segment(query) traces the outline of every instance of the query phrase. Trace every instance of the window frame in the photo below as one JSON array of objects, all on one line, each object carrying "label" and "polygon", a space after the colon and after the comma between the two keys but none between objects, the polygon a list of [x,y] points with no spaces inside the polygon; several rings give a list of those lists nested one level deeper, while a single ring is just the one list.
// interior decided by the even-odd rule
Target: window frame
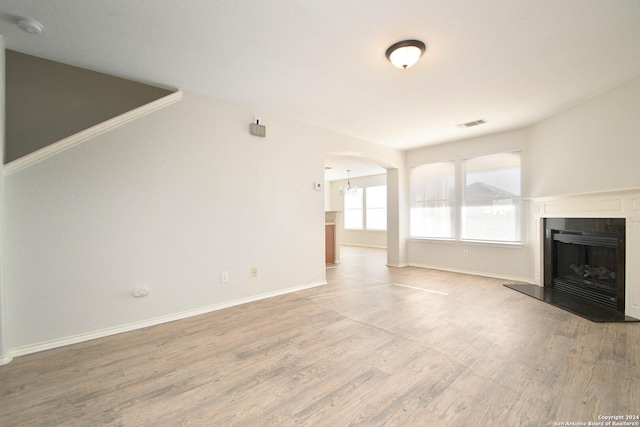
[{"label": "window frame", "polygon": [[[388,218],[388,206],[387,208],[388,190],[386,182],[385,184],[370,185],[357,188],[358,196],[351,196],[347,195],[343,196],[343,199],[347,199],[351,197],[359,197],[361,201],[361,208],[347,208],[346,201],[343,201],[344,220],[343,225],[343,229],[347,231],[354,231],[358,232],[362,231],[381,232],[387,232],[387,225],[386,218]],[[385,200],[385,204],[384,208],[377,208],[380,209],[384,209],[385,213],[385,219],[384,228],[372,228],[368,225],[367,216],[367,205],[367,190],[368,188],[384,187]],[[359,228],[347,227],[347,211],[359,211],[361,219],[361,227]]]},{"label": "window frame", "polygon": [[[458,242],[468,244],[475,244],[495,246],[522,246],[524,243],[524,200],[523,193],[525,178],[524,180],[525,172],[523,168],[522,150],[516,149],[517,150],[501,151],[452,160],[437,161],[415,165],[410,168],[409,176],[410,194],[409,207],[410,211],[409,232],[409,238],[413,240],[424,241]],[[501,154],[519,154],[519,201],[516,211],[516,226],[518,240],[490,240],[481,239],[463,238],[463,211],[465,204],[464,196],[466,183],[465,162],[476,159]],[[411,211],[414,207],[414,188],[413,169],[423,166],[437,164],[440,163],[451,163],[454,165],[455,193],[455,203],[453,207],[453,218],[451,223],[453,228],[452,237],[433,237],[417,236],[413,234],[412,225]]]}]

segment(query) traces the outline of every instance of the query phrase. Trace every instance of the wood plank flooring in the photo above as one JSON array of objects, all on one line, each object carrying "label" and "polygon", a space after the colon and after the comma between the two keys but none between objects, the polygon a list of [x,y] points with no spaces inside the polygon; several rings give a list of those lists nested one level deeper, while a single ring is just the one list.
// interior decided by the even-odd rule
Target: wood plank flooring
[{"label": "wood plank flooring", "polygon": [[383,250],[342,247],[342,264],[327,270],[328,285],[175,322],[17,358],[0,369],[0,426],[260,426],[267,425],[350,426],[554,426],[571,421],[597,422],[600,415],[640,415],[640,323],[593,323],[502,286],[502,280],[416,268],[388,268]]}]

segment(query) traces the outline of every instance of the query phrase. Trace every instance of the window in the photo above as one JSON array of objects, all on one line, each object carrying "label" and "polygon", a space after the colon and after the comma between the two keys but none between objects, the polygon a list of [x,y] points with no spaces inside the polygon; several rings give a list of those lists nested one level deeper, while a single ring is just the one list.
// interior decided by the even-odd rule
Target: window
[{"label": "window", "polygon": [[461,239],[509,242],[520,242],[521,181],[520,153],[504,153],[465,160],[464,165],[464,182],[463,203],[461,215]]},{"label": "window", "polygon": [[[411,181],[411,195],[410,232],[412,237],[442,239],[454,239],[480,241],[514,243],[521,241],[521,157],[519,151],[478,157],[459,162],[452,161],[428,164],[412,168],[410,177]],[[455,183],[458,176],[460,184]]]},{"label": "window", "polygon": [[387,195],[387,187],[384,185],[362,188],[358,188],[356,195],[344,196],[344,225],[345,229],[356,230],[386,230],[387,220],[387,211],[386,207]]},{"label": "window", "polygon": [[363,229],[363,193],[362,188],[357,188],[355,195],[344,196],[344,225],[345,229],[354,229],[359,230]]},{"label": "window", "polygon": [[455,209],[456,205],[455,186],[455,161],[436,163],[415,167],[411,171],[411,203],[410,232],[412,237],[443,238],[455,238]]},{"label": "window", "polygon": [[365,217],[366,229],[371,230],[386,230],[387,222],[387,190],[386,186],[376,186],[374,187],[366,187],[365,193],[366,213]]}]

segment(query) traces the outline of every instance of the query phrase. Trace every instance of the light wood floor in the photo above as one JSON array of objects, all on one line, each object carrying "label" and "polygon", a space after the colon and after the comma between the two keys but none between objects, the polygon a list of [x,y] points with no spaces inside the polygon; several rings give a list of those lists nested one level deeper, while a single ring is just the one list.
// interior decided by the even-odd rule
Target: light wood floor
[{"label": "light wood floor", "polygon": [[240,426],[280,425],[338,426],[349,425],[456,426],[552,426],[569,421],[599,422],[598,416],[640,414],[640,323],[595,324],[504,287],[501,280],[422,269],[385,267],[385,251],[342,247],[343,264],[327,270],[329,285],[128,333],[17,358],[0,369],[0,426]]}]

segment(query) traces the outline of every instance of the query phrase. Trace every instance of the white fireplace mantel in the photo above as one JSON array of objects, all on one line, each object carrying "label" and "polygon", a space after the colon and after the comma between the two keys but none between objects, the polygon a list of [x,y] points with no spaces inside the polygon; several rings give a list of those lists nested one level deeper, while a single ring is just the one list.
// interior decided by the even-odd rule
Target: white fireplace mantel
[{"label": "white fireplace mantel", "polygon": [[640,261],[640,206],[640,189],[622,190],[531,198],[534,222],[535,253],[534,257],[535,281],[537,285],[543,286],[543,270],[544,218],[626,218],[625,273],[625,315],[640,319]]}]

